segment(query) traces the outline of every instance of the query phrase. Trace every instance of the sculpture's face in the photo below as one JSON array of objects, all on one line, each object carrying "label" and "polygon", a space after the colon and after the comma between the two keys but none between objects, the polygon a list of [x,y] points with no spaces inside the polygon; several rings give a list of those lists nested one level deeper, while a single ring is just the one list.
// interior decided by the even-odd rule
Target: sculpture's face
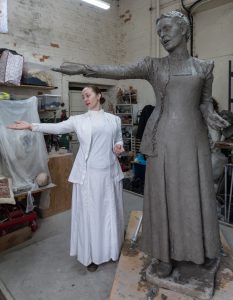
[{"label": "sculpture's face", "polygon": [[89,110],[99,110],[100,108],[100,99],[101,95],[100,94],[96,94],[90,87],[87,87],[83,89],[82,93],[82,97],[84,101],[85,104]]},{"label": "sculpture's face", "polygon": [[173,18],[163,18],[158,22],[157,27],[157,32],[160,38],[162,44],[165,49],[169,52],[171,52],[182,43],[185,39],[185,31],[177,21]]}]

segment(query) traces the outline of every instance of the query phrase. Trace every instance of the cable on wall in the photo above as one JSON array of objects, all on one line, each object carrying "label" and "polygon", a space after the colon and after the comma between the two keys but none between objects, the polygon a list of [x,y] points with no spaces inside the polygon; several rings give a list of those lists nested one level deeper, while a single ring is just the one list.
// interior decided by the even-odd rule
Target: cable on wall
[{"label": "cable on wall", "polygon": [[7,33],[8,31],[8,22],[7,5],[7,0],[0,0],[0,33]]},{"label": "cable on wall", "polygon": [[184,0],[181,0],[181,3],[184,10],[186,11],[188,19],[189,19],[190,25],[190,53],[192,57],[193,55],[193,25],[194,27],[193,22],[193,16],[192,12],[196,5],[200,3],[201,2],[206,1],[204,0],[198,0],[194,2],[191,6],[187,7],[184,4]]}]

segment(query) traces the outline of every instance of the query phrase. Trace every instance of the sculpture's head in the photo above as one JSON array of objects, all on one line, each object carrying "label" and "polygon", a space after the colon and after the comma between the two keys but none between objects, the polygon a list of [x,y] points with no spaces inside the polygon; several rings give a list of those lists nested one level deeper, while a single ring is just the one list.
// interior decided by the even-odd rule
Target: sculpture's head
[{"label": "sculpture's head", "polygon": [[156,20],[156,24],[157,32],[160,38],[162,44],[165,49],[169,52],[171,52],[182,43],[186,43],[188,40],[190,36],[190,24],[188,19],[185,15],[180,12],[176,11],[170,11],[172,12],[162,14],[159,19]]}]

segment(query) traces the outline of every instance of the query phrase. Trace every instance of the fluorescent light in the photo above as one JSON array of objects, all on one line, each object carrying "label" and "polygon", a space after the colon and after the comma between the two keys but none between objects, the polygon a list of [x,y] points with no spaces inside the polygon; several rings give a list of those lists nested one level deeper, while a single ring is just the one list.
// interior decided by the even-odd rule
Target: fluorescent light
[{"label": "fluorescent light", "polygon": [[110,4],[105,2],[101,0],[81,0],[83,1],[98,7],[106,10],[110,8]]}]

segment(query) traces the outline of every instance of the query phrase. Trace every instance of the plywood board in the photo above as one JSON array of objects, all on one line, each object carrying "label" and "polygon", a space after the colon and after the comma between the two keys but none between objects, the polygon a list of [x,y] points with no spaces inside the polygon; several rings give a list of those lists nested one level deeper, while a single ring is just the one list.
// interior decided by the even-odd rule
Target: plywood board
[{"label": "plywood board", "polygon": [[[118,265],[115,278],[109,300],[144,300],[148,299],[148,295],[154,286],[148,283],[144,279],[144,272],[149,263],[148,257],[136,247],[133,251],[130,248],[130,240],[136,229],[138,221],[142,213],[141,211],[133,211],[131,214],[126,234],[126,238],[123,247]],[[216,287],[214,296],[212,300],[233,300],[233,261],[230,256],[221,258],[221,263],[216,280]],[[158,288],[158,292],[154,300],[159,300],[163,299],[170,300],[193,300],[193,298],[179,293],[161,288]]]}]

